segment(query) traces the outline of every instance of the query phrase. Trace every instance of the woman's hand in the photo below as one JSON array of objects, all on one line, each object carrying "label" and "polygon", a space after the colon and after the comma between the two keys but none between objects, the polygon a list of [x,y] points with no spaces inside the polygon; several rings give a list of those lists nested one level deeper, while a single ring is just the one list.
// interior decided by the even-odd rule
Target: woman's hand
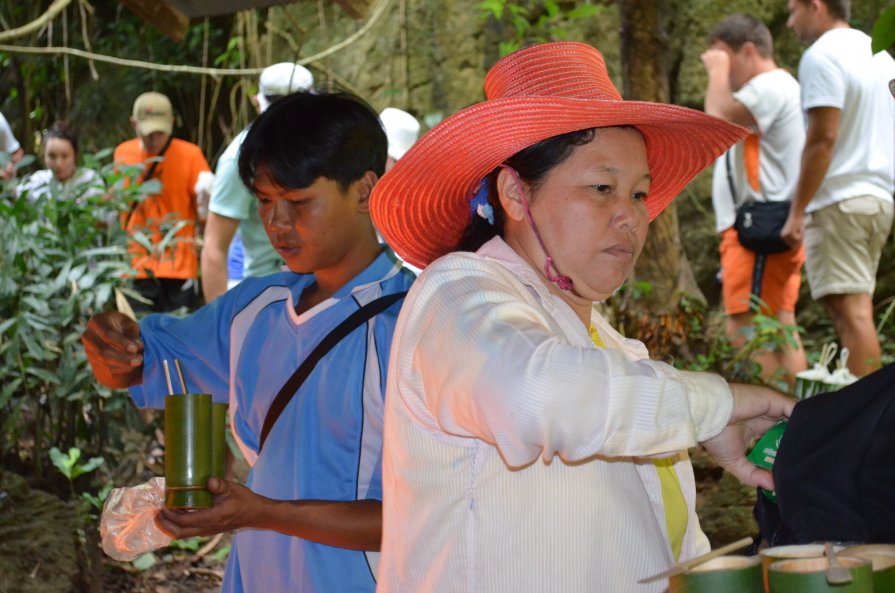
[{"label": "woman's hand", "polygon": [[743,384],[730,384],[734,400],[734,410],[726,428],[719,434],[703,443],[706,449],[719,464],[744,484],[761,487],[767,490],[774,490],[773,476],[769,471],[756,467],[746,459],[745,454],[752,443],[780,420],[789,417],[796,402],[774,390],[765,387]]}]

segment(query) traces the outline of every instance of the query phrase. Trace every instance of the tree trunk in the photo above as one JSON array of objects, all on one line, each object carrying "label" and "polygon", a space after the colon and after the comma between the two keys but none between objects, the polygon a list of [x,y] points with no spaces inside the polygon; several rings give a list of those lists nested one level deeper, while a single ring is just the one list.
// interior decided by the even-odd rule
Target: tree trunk
[{"label": "tree trunk", "polygon": [[[651,289],[639,291],[637,299],[625,299],[619,321],[626,325],[625,329],[646,342],[654,356],[661,356],[685,342],[680,321],[682,296],[705,301],[695,279],[681,244],[679,227],[675,204],[673,202],[651,223],[646,244],[635,268],[633,282],[648,283]],[[662,0],[619,0],[622,71],[624,83],[623,93],[626,99],[661,102],[668,102],[669,84],[665,59],[666,51],[661,11]]]}]

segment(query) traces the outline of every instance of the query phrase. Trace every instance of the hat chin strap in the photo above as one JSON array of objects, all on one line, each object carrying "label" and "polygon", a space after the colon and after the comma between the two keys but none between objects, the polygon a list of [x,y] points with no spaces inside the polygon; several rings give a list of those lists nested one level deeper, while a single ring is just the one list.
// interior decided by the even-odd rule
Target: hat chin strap
[{"label": "hat chin strap", "polygon": [[581,296],[575,290],[573,281],[570,277],[560,274],[542,239],[531,214],[527,199],[523,190],[520,177],[517,171],[513,168],[502,163],[500,167],[508,170],[513,177],[518,189],[527,219],[542,249],[546,256],[546,261],[544,267],[545,274],[548,280],[562,290],[568,291],[577,296]]}]

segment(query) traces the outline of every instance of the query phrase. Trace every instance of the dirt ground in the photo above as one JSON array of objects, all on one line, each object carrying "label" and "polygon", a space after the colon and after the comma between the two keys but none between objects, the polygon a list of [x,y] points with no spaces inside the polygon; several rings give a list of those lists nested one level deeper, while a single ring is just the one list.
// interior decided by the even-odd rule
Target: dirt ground
[{"label": "dirt ground", "polygon": [[174,550],[160,551],[158,563],[145,571],[134,567],[132,563],[116,562],[107,558],[103,578],[103,593],[217,593],[220,589],[224,571],[225,560],[216,558],[215,552],[229,545],[230,537],[225,535],[215,546],[202,556],[185,550]]}]

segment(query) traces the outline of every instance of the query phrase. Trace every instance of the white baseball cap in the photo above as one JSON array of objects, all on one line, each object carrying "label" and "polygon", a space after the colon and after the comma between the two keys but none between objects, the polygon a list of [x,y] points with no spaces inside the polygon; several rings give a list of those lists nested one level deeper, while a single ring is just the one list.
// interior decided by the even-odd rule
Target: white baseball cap
[{"label": "white baseball cap", "polygon": [[302,65],[286,62],[282,62],[270,66],[264,69],[260,75],[258,99],[260,109],[263,113],[270,104],[266,97],[273,96],[283,96],[297,91],[310,89],[313,85],[314,81],[312,73]]},{"label": "white baseball cap", "polygon": [[400,159],[418,139],[420,130],[420,123],[410,114],[400,109],[389,107],[381,112],[380,116],[388,141],[388,156],[396,160]]}]

